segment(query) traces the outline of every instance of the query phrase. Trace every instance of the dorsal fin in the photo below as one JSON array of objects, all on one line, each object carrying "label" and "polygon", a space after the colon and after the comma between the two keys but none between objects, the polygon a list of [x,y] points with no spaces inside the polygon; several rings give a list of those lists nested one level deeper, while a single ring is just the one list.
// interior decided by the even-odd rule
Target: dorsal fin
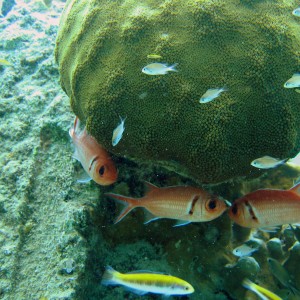
[{"label": "dorsal fin", "polygon": [[170,277],[170,274],[162,272],[160,272],[149,270],[134,270],[136,271],[132,271],[125,273],[128,274],[154,274],[165,275],[169,275]]},{"label": "dorsal fin", "polygon": [[151,183],[147,181],[145,181],[145,184],[147,188],[148,192],[151,192],[156,190],[160,188]]},{"label": "dorsal fin", "polygon": [[297,184],[293,186],[290,190],[291,191],[295,193],[300,196],[300,183],[297,183]]}]

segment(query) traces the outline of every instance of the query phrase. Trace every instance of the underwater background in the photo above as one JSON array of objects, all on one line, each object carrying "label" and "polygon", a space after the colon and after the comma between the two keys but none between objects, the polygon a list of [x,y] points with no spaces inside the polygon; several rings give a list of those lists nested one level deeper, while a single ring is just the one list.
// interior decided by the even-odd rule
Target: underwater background
[{"label": "underwater background", "polygon": [[[284,225],[273,233],[235,226],[226,213],[213,221],[174,227],[174,220],[162,219],[144,225],[144,210],[138,207],[118,224],[113,224],[122,207],[104,194],[112,192],[137,198],[146,194],[145,180],[159,187],[188,185],[198,187],[231,202],[246,194],[261,188],[290,189],[299,178],[300,166],[287,164],[265,171],[250,166],[252,160],[264,155],[291,159],[300,151],[299,130],[300,94],[296,91],[282,86],[299,68],[300,19],[291,13],[300,4],[296,1],[212,1],[126,1],[74,0],[70,1],[4,0],[0,2],[0,250],[0,299],[161,299],[160,295],[149,294],[138,296],[120,286],[103,286],[100,281],[107,265],[123,273],[138,270],[148,270],[170,274],[186,280],[196,291],[188,296],[172,296],[171,299],[260,299],[242,286],[243,279],[247,278],[272,291],[283,299],[300,299],[300,252],[298,228]],[[73,126],[75,114],[110,154],[118,170],[118,179],[113,185],[101,186],[93,181],[83,184],[76,181],[83,166],[72,157],[74,149],[68,132]],[[146,55],[162,55],[160,61],[178,65],[176,72],[160,76],[149,76],[141,72],[142,68],[155,61]],[[211,103],[199,104],[200,97],[208,88],[226,86],[227,91]],[[119,116],[126,118],[124,136],[115,148],[111,143],[112,133],[119,121]],[[233,250],[246,244],[256,251],[238,256]],[[284,269],[274,270],[267,264],[270,257],[281,263]]]}]

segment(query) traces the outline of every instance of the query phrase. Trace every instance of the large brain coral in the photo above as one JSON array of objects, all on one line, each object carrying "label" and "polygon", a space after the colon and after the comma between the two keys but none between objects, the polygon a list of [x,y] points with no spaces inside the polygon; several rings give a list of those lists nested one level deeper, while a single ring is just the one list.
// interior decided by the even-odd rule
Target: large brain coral
[{"label": "large brain coral", "polygon": [[[56,56],[61,76],[61,85],[70,98],[72,109],[87,126],[89,132],[111,152],[145,162],[157,163],[192,177],[201,182],[214,183],[251,173],[250,161],[266,154],[281,158],[292,156],[299,151],[300,95],[293,90],[284,88],[283,84],[294,72],[299,71],[299,44],[300,20],[290,14],[294,7],[286,1],[190,0],[143,1],[121,0],[68,0],[63,14],[57,39]],[[153,61],[146,57],[150,53],[160,54],[168,64],[178,63],[178,71],[161,76],[149,76],[140,72],[143,67]],[[229,88],[220,97],[206,104],[200,104],[199,99],[207,89],[225,86]],[[124,137],[116,147],[111,146],[112,132],[119,122],[119,116],[126,117]]]}]

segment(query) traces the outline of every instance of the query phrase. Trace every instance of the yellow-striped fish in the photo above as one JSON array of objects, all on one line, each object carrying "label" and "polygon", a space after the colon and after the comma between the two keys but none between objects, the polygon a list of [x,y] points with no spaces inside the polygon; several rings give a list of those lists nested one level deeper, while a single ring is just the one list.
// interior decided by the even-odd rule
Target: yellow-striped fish
[{"label": "yellow-striped fish", "polygon": [[143,295],[149,293],[162,294],[167,296],[174,295],[185,295],[190,294],[194,292],[194,288],[187,282],[179,278],[170,275],[148,271],[136,271],[124,274],[116,271],[112,267],[108,266],[102,278],[101,284],[106,285],[123,285],[126,289],[139,295]]},{"label": "yellow-striped fish", "polygon": [[243,282],[243,286],[248,289],[252,291],[256,294],[263,300],[282,300],[282,298],[281,298],[272,292],[254,283],[248,279],[245,279]]},{"label": "yellow-striped fish", "polygon": [[0,57],[0,65],[7,66],[11,66],[12,64],[8,61],[5,59],[1,59]]},{"label": "yellow-striped fish", "polygon": [[162,58],[162,56],[157,54],[151,54],[147,55],[147,58],[152,59],[158,59]]}]

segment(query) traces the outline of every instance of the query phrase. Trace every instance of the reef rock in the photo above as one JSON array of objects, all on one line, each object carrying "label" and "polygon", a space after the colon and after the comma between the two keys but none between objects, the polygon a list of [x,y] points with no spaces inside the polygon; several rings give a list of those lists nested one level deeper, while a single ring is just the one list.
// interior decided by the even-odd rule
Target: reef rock
[{"label": "reef rock", "polygon": [[[158,164],[205,183],[216,183],[257,172],[250,164],[253,159],[266,155],[281,158],[293,157],[299,150],[300,103],[299,96],[293,89],[284,89],[283,84],[297,71],[300,21],[292,15],[293,6],[287,2],[277,1],[208,1],[204,0],[148,1],[141,3],[125,0],[121,1],[73,0],[67,2],[61,21],[57,39],[55,53],[61,77],[61,85],[70,98],[72,109],[87,126],[88,131],[112,153],[139,161]],[[142,68],[152,62],[178,63],[177,72],[159,76],[151,76],[141,73]],[[112,132],[119,122],[119,116],[126,117],[124,137],[116,147],[111,146]],[[202,104],[198,101],[208,88],[224,87],[229,89],[212,102]],[[157,54],[163,57],[159,60],[147,59],[148,54]]]}]

